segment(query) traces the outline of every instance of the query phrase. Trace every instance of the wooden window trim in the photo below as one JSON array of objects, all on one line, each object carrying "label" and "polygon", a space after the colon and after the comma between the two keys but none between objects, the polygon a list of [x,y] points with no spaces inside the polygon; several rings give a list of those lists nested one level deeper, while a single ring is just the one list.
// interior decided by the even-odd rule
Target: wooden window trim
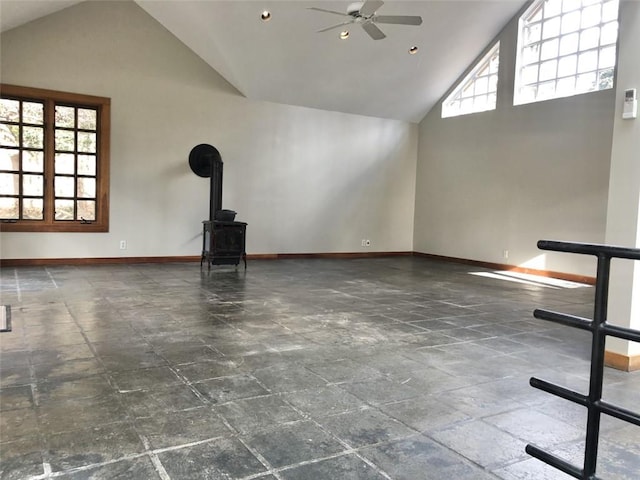
[{"label": "wooden window trim", "polygon": [[[96,198],[96,216],[95,220],[85,223],[81,221],[57,220],[53,219],[35,220],[0,221],[0,231],[7,232],[109,232],[109,195],[110,153],[110,98],[5,84],[0,84],[0,92],[3,97],[15,97],[22,100],[40,101],[44,100],[96,108],[98,113],[98,131],[100,140],[97,149],[99,161],[97,167]],[[54,153],[53,142],[53,135],[45,136],[45,209],[48,203],[49,209],[53,208],[53,157]],[[49,112],[48,117],[45,113],[45,129],[53,129],[53,113]]]}]

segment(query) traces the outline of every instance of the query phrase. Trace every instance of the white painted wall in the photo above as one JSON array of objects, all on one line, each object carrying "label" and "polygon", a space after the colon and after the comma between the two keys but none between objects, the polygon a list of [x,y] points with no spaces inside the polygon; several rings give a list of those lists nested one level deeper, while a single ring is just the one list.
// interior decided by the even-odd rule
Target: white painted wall
[{"label": "white painted wall", "polygon": [[[440,108],[434,108],[420,124],[417,176],[414,251],[584,275],[595,275],[595,261],[590,258],[537,250],[536,241],[543,239],[604,243],[615,91],[611,90],[519,106],[512,106],[517,23],[515,18],[498,37],[501,43],[500,73],[497,110],[446,119],[440,119]],[[503,257],[503,250],[509,250],[509,259]]]},{"label": "white painted wall", "polygon": [[[633,1],[623,1],[620,5],[620,50],[618,54],[619,62],[615,106],[615,114],[611,160],[610,186],[606,232],[606,243],[628,247],[640,248],[640,119],[623,119],[624,90],[635,87],[640,92],[640,65],[637,60],[638,56],[637,47],[640,43],[640,3]],[[640,330],[640,261],[612,260],[611,268],[608,320],[620,326]],[[611,337],[607,337],[607,349],[625,355],[640,356],[640,343],[626,341]]]},{"label": "white painted wall", "polygon": [[[248,222],[247,252],[254,253],[352,252],[361,251],[412,251],[418,127],[410,123],[246,100],[205,63],[132,2],[86,2],[4,33],[1,38],[1,81],[5,83],[110,97],[112,102],[111,179],[110,231],[106,233],[1,233],[1,258],[50,258],[199,255],[201,248],[201,221],[208,216],[208,181],[191,173],[187,161],[190,148],[200,143],[212,143],[221,153],[224,163],[223,207],[238,211],[237,219]],[[362,238],[372,239],[372,246],[367,249],[360,247]],[[119,250],[119,240],[127,240],[128,250]]]}]

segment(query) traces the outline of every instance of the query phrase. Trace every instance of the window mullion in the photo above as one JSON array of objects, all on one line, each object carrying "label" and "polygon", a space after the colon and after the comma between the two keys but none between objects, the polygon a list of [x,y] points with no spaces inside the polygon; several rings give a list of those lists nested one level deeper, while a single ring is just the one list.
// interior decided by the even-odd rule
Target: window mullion
[{"label": "window mullion", "polygon": [[24,175],[23,165],[24,149],[23,141],[24,135],[23,131],[24,125],[24,105],[23,101],[20,101],[19,108],[19,128],[18,151],[18,217],[21,221],[23,219],[24,205],[23,189]]},{"label": "window mullion", "polygon": [[44,219],[46,223],[53,223],[55,218],[55,206],[54,201],[55,191],[54,187],[55,169],[55,102],[48,98],[45,102],[45,143],[44,160],[45,164],[44,171],[45,182],[44,189]]}]

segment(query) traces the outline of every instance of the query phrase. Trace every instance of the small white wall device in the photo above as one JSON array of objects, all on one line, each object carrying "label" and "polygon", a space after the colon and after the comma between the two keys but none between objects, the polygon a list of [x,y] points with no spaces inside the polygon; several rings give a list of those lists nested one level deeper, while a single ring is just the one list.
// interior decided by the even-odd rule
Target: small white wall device
[{"label": "small white wall device", "polygon": [[637,105],[636,88],[625,90],[624,97],[624,104],[622,118],[625,119],[635,119],[637,116]]}]

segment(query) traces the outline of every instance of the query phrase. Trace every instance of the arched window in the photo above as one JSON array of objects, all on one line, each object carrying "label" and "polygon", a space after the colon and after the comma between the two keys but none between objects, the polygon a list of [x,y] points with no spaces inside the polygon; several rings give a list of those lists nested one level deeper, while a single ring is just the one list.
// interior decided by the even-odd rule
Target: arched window
[{"label": "arched window", "polygon": [[519,24],[518,47],[514,96],[514,105],[522,104],[606,89],[613,87],[618,29],[618,0],[538,0],[521,16]]}]

